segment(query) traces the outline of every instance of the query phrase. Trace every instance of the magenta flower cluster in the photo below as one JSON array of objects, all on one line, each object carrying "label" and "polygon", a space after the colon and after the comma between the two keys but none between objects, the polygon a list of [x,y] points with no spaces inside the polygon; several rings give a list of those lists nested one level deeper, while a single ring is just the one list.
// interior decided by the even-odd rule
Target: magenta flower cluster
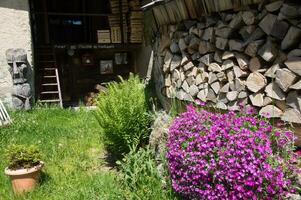
[{"label": "magenta flower cluster", "polygon": [[[226,200],[247,199],[282,199],[291,188],[291,181],[287,176],[285,169],[293,169],[288,167],[288,159],[282,158],[280,153],[272,148],[274,142],[280,148],[288,145],[292,140],[292,133],[288,132],[275,132],[273,126],[267,121],[248,115],[238,115],[233,112],[229,112],[222,114],[214,113],[203,110],[198,111],[192,106],[188,106],[187,111],[175,118],[169,130],[169,136],[167,146],[167,157],[169,170],[172,182],[172,186],[174,190],[182,195],[186,199]],[[282,141],[277,141],[278,137]]]}]

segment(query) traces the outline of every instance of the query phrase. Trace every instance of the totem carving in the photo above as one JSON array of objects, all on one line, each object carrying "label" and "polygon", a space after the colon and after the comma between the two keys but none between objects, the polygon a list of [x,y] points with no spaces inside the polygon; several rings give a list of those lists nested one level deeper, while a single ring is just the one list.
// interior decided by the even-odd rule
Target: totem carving
[{"label": "totem carving", "polygon": [[23,49],[8,49],[6,52],[6,56],[7,62],[10,66],[10,72],[12,76],[13,84],[12,100],[13,106],[16,109],[23,109],[27,110],[31,108],[30,101],[30,100],[32,96],[31,87],[29,83],[28,82],[28,73],[30,69],[29,70],[30,67],[28,63],[26,51]]}]

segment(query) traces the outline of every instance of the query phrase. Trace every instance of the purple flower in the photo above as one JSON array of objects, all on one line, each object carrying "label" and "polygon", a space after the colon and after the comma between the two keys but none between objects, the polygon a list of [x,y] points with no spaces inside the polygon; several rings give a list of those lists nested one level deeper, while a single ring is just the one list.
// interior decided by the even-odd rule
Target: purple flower
[{"label": "purple flower", "polygon": [[[293,138],[291,133],[283,130],[274,130],[271,124],[264,120],[249,115],[254,113],[253,109],[249,107],[245,108],[245,115],[240,116],[233,112],[229,112],[222,114],[209,112],[204,110],[198,111],[191,105],[188,105],[187,111],[175,118],[169,129],[169,136],[167,146],[167,157],[169,170],[173,189],[187,199],[278,199],[282,199],[285,195],[287,190],[292,188],[290,179],[288,178],[289,173],[293,173],[296,169],[290,164],[291,155],[290,151],[284,151]],[[288,166],[283,168],[283,162]]]}]

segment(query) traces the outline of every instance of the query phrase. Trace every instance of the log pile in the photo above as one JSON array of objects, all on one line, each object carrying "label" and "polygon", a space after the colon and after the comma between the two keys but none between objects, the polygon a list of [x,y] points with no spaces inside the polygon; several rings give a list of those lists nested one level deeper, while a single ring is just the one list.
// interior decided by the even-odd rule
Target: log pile
[{"label": "log pile", "polygon": [[97,104],[97,98],[99,93],[105,93],[107,90],[107,88],[99,84],[97,84],[96,86],[95,84],[94,90],[93,92],[89,92],[84,98],[84,104],[87,106],[96,106]]},{"label": "log pile", "polygon": [[210,105],[220,109],[238,110],[240,104],[251,105],[256,107],[261,115],[278,118],[293,123],[301,123],[301,23],[301,5],[290,4],[279,0],[261,5],[257,8],[236,12],[225,12],[195,20],[187,20],[180,24],[168,26],[168,37],[162,37],[158,54],[162,56],[162,70],[164,74],[164,95],[170,98],[176,98],[187,101],[192,101],[200,100],[206,102]]}]

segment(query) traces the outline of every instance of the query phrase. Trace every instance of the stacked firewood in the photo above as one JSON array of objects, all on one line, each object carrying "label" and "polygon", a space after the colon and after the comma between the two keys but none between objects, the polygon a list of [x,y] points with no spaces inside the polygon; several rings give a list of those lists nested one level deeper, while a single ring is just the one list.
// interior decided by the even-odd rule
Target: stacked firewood
[{"label": "stacked firewood", "polygon": [[99,93],[105,93],[107,90],[107,88],[99,84],[97,84],[97,86],[96,84],[93,92],[89,92],[84,98],[84,102],[86,106],[96,106],[97,104],[97,100]]},{"label": "stacked firewood", "polygon": [[162,57],[162,68],[164,75],[164,94],[170,98],[176,97],[181,100],[192,101],[200,100],[220,109],[238,110],[240,104],[251,105],[256,107],[261,115],[276,118],[280,118],[285,121],[296,123],[301,123],[301,38],[301,4],[284,3],[280,0],[265,4],[261,4],[258,8],[235,12],[225,12],[195,20],[189,20],[177,25],[169,25],[167,33],[161,37],[159,52]]}]

